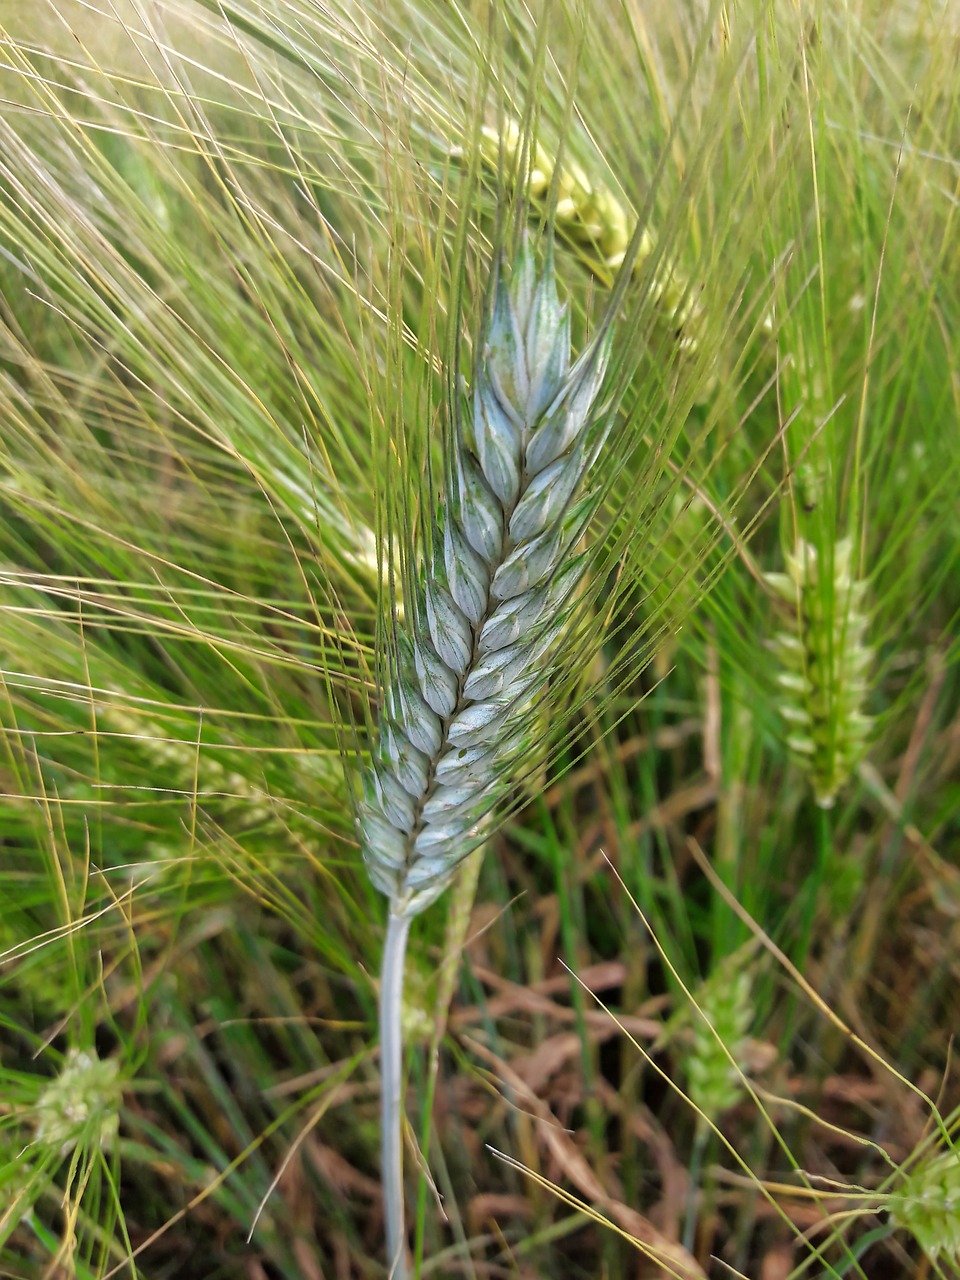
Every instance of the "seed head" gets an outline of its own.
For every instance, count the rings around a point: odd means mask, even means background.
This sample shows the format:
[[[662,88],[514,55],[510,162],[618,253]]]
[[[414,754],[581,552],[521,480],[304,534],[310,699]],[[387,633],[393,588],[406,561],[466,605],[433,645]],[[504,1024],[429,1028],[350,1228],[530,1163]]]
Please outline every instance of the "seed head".
[[[68,1054],[61,1074],[47,1085],[37,1102],[36,1142],[40,1144],[58,1148],[61,1155],[66,1155],[81,1141],[93,1141],[100,1145],[110,1140],[117,1132],[121,1087],[118,1077],[118,1064],[116,1059],[99,1060],[94,1054],[73,1049]]]
[[[946,1150],[916,1166],[904,1183],[890,1198],[889,1204],[892,1220],[912,1234],[933,1263],[942,1255],[953,1265],[960,1265],[960,1154],[955,1150]]]
[[[523,243],[508,281],[498,272],[491,311],[479,343],[470,420],[456,425],[445,472],[448,484],[411,613],[389,656],[390,675],[383,701],[380,738],[358,816],[361,845],[371,879],[391,900],[392,910],[414,915],[442,892],[460,861],[485,837],[493,804],[509,784],[514,761],[527,743],[525,713],[535,692],[547,679],[550,651],[583,568],[573,551],[590,506],[583,485],[610,428],[594,411],[609,353],[609,338],[594,344],[571,366],[569,318],[557,295],[551,256],[538,274],[529,244]]]
[[[567,241],[596,253],[599,265],[614,271],[623,262],[638,219],[633,209],[602,183],[591,179],[580,166],[567,160],[557,175],[557,200],[552,212],[556,228]],[[690,292],[689,283],[676,262],[663,262],[650,284],[651,294],[665,319],[677,333],[682,349],[693,352],[698,347],[696,332],[702,320],[699,305]],[[523,153],[525,138],[517,121],[508,119],[501,132],[486,126],[481,134],[481,157],[490,168],[497,169],[502,161],[508,172],[515,169]],[[528,199],[542,206],[557,169],[557,158],[539,141],[533,143],[527,161],[525,193]],[[640,272],[654,254],[657,245],[651,232],[645,228],[634,261],[634,272]]]
[[[821,558],[813,544],[801,539],[786,558],[787,574],[767,574],[768,585],[793,609],[791,629],[780,632],[772,643],[782,668],[777,678],[782,697],[779,709],[788,729],[787,746],[810,778],[818,805],[829,809],[866,749],[871,721],[862,711],[867,689],[866,678],[873,653],[864,643],[867,621],[863,606],[866,585],[852,575],[853,547],[849,538],[838,541],[833,549],[833,563],[825,578]]]
[[[744,1092],[743,1080],[734,1063],[742,1066],[753,1014],[752,981],[750,972],[743,969],[733,972],[726,966],[698,992],[699,1013],[692,1017],[693,1034],[686,1066],[690,1100],[708,1120],[716,1122],[740,1100]]]

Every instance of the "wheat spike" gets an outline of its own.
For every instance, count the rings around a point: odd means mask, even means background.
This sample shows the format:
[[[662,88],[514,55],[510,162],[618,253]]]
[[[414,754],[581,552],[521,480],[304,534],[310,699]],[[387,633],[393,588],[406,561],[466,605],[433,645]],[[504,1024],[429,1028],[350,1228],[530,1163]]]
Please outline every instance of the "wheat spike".
[[[768,585],[794,609],[795,629],[777,634],[772,645],[783,667],[777,678],[783,697],[779,710],[788,728],[787,746],[810,779],[818,805],[829,808],[865,751],[872,721],[862,711],[872,653],[864,641],[868,621],[863,607],[866,585],[852,576],[853,544],[847,537],[836,542],[829,577],[824,578],[821,558],[813,544],[801,538],[787,558],[787,574],[767,574]]]
[[[36,1143],[58,1149],[61,1156],[68,1154],[81,1141],[94,1141],[99,1145],[105,1145],[115,1137],[118,1129],[118,1112],[122,1091],[117,1058],[100,1060],[94,1053],[71,1049],[67,1054],[61,1074],[47,1085],[37,1102]]]
[[[739,1068],[744,1059],[753,1012],[752,976],[749,970],[720,965],[714,978],[703,986],[697,997],[699,1015],[692,1018],[692,1038],[686,1064],[689,1099],[708,1122],[716,1123],[739,1102],[745,1090]]]
[[[399,634],[383,705],[380,742],[358,814],[361,842],[370,878],[388,896],[393,912],[413,916],[440,895],[460,861],[482,840],[485,822],[524,742],[524,710],[546,677],[548,655],[583,567],[573,550],[586,513],[583,483],[610,427],[593,413],[609,353],[608,339],[593,344],[571,368],[569,320],[558,299],[551,260],[537,278],[531,247],[522,245],[508,286],[501,273],[479,354],[471,422],[456,424],[447,465],[447,495],[425,569],[425,585],[414,597],[409,629]]]
[[[945,1149],[916,1166],[898,1190],[890,1195],[888,1205],[892,1220],[912,1234],[931,1261],[936,1264],[941,1256],[952,1265],[960,1265],[960,1156],[955,1149]]]

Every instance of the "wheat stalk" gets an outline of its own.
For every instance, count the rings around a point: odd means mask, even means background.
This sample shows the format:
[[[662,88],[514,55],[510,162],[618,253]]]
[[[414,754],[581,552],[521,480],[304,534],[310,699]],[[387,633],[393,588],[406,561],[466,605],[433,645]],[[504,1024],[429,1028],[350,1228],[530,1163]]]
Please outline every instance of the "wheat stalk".
[[[357,824],[368,874],[390,903],[380,996],[383,1167],[388,1255],[394,1277],[405,1277],[401,1152],[402,970],[410,920],[443,892],[460,863],[488,835],[491,810],[509,783],[526,738],[526,710],[547,678],[552,647],[583,569],[583,558],[573,552],[593,505],[583,483],[608,434],[611,419],[598,417],[594,409],[609,355],[609,329],[571,367],[569,317],[558,299],[551,252],[538,276],[531,247],[523,242],[508,282],[498,272],[492,309],[480,343],[470,420],[455,422],[445,462],[445,500],[427,551],[423,586],[412,592],[404,631],[396,630],[388,660],[389,679],[383,700],[379,746],[367,776]]]

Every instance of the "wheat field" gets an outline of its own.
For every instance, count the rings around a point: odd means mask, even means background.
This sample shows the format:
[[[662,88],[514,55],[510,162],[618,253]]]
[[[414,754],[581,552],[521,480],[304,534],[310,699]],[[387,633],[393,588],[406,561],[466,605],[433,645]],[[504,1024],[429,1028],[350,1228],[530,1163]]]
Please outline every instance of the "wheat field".
[[[499,1278],[898,1278],[960,1275],[960,1104],[953,1041],[960,1019],[960,235],[960,11],[950,0],[636,3],[498,0],[3,0],[0,30],[0,1275],[13,1280]]]

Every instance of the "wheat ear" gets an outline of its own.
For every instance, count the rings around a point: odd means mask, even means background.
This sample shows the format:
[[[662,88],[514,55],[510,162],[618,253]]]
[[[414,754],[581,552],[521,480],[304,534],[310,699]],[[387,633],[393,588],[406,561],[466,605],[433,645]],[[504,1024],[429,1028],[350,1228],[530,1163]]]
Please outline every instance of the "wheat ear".
[[[488,833],[490,812],[511,780],[517,755],[525,748],[527,709],[548,675],[552,648],[582,572],[582,558],[573,553],[594,502],[583,486],[610,428],[594,411],[609,353],[609,330],[571,368],[569,318],[558,300],[551,253],[538,276],[531,247],[522,244],[508,284],[498,271],[490,314],[480,341],[470,416],[453,424],[446,456],[443,505],[427,551],[423,582],[410,595],[404,631],[396,630],[387,660],[388,681],[383,700],[380,738],[358,813],[360,840],[369,876],[390,902],[380,998],[383,1169],[388,1257],[395,1280],[406,1275],[403,1235],[401,1120],[401,1036],[402,968],[410,919],[440,895],[461,862]]]
[[[938,1261],[941,1256],[953,1267],[960,1265],[960,1153],[954,1148],[948,1148],[916,1165],[900,1187],[890,1195],[887,1203],[893,1223],[911,1232],[939,1273]]]
[[[853,575],[853,542],[848,537],[835,542],[831,565],[827,567],[812,543],[799,538],[793,551],[786,556],[787,574],[769,573],[766,581],[793,610],[794,629],[778,633],[772,645],[783,666],[777,678],[782,694],[779,710],[788,727],[787,747],[811,779],[816,801],[823,809],[832,807],[839,792],[866,751],[872,721],[863,711],[872,652],[864,643],[868,622],[864,607],[866,584]]]

